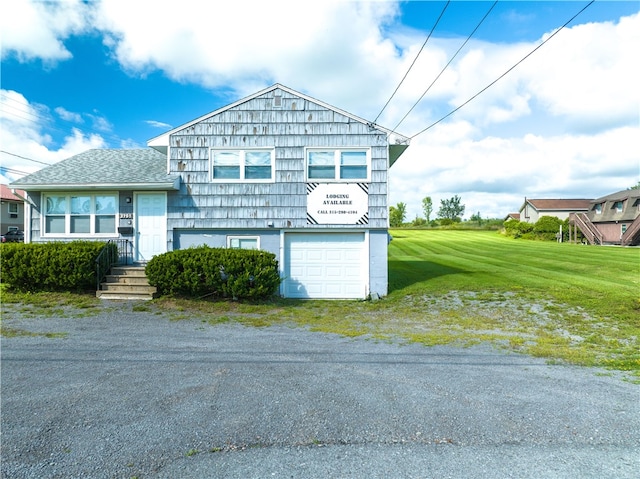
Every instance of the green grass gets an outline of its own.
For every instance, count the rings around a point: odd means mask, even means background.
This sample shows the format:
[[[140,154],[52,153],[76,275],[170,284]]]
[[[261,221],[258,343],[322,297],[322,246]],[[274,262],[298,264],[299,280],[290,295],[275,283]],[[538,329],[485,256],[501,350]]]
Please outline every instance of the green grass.
[[[450,344],[462,346],[485,343],[547,359],[551,362],[603,367],[625,372],[632,381],[640,381],[640,248],[601,247],[508,239],[492,231],[402,230],[391,231],[394,238],[389,247],[389,295],[378,301],[302,301],[279,299],[250,304],[236,302],[163,298],[151,302],[136,310],[162,312],[175,320],[195,319],[208,326],[232,322],[258,327],[280,324],[354,337],[363,336],[376,340],[417,342],[428,346]],[[44,301],[38,294],[26,298],[5,293],[17,308],[24,308],[27,314],[51,314],[51,297]],[[87,309],[92,312],[94,299],[78,300],[79,306],[88,301]],[[73,305],[72,295],[63,301],[65,307]]]

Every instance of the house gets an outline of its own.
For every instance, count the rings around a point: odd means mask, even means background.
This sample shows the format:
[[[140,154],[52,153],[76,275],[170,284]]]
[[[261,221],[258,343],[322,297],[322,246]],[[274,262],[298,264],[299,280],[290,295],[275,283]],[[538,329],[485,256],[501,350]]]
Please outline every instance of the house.
[[[553,216],[563,220],[567,219],[571,213],[580,212],[587,212],[592,200],[588,199],[528,199],[525,197],[524,202],[519,211],[519,215],[520,221],[531,223],[535,223],[543,216]]]
[[[635,188],[617,192],[594,200],[590,204],[588,212],[573,214],[570,219],[570,225],[574,226],[573,238],[577,237],[576,233],[578,228],[587,240],[592,244],[636,245],[640,244],[640,189]]]
[[[520,213],[510,213],[506,215],[503,221],[507,221],[511,220],[520,221]]]
[[[25,192],[21,190],[16,190],[15,195],[7,185],[1,184],[0,187],[1,209],[0,214],[0,232],[5,233],[14,230],[24,230],[24,200],[21,198],[25,196]]]
[[[408,147],[409,139],[280,84],[274,85],[148,140],[148,148],[133,150],[90,150],[14,182],[14,186],[26,190],[29,202],[26,242],[83,239],[126,239],[132,245],[135,261],[142,263],[163,252],[206,244],[214,247],[257,248],[275,253],[283,279],[280,294],[293,298],[359,298],[387,294],[388,169]]]

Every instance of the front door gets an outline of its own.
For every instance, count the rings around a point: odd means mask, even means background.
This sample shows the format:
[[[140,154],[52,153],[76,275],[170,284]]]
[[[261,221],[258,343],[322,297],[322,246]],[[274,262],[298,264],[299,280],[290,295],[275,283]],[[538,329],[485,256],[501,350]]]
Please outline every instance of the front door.
[[[136,239],[137,243],[136,248],[137,253],[135,258],[139,262],[147,262],[154,256],[166,252],[166,193],[140,193],[136,195]]]

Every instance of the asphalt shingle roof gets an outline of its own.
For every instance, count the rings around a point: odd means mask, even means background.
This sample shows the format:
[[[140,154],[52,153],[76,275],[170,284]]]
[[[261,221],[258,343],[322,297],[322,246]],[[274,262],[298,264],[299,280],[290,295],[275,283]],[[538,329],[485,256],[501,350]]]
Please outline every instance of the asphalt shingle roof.
[[[31,186],[73,186],[90,185],[165,184],[175,181],[179,176],[167,175],[166,156],[150,148],[143,149],[92,149],[59,162],[13,182],[12,186],[26,187]]]

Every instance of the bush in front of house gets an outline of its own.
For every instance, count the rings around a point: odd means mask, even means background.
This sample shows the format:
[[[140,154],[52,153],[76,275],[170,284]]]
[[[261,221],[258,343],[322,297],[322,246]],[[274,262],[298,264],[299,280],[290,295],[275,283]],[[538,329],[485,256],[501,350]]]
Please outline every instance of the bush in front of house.
[[[274,295],[278,290],[281,281],[278,270],[278,264],[273,253],[257,250],[230,249],[201,246],[182,250],[177,250],[154,256],[146,265],[146,273],[149,283],[157,288],[160,295],[176,295],[192,297],[210,296],[220,298],[247,299],[262,299]]]
[[[563,228],[563,235],[564,239],[568,239],[568,232],[569,230],[568,219],[563,221],[556,217],[552,216],[541,216],[535,224],[511,219],[504,222],[504,234],[511,237],[534,240],[555,241],[558,239],[558,235],[561,224]]]
[[[72,242],[37,243],[24,244],[20,243],[6,243],[1,246],[0,263],[2,275],[2,282],[7,284],[11,289],[24,292],[49,291],[65,291],[80,292],[95,289],[96,281],[95,260],[105,246],[105,242],[85,241],[74,241]]]

